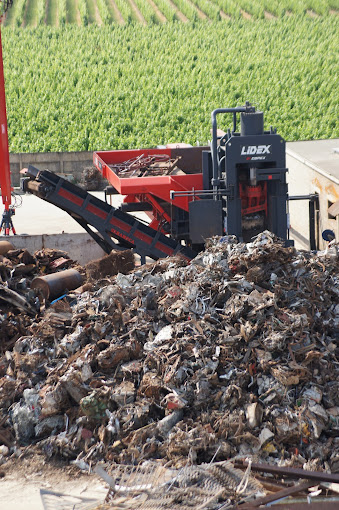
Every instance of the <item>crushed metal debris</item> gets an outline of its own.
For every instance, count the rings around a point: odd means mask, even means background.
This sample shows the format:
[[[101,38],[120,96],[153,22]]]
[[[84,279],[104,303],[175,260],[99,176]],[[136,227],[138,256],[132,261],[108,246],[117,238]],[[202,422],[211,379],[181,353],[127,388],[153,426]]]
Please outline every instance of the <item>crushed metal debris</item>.
[[[64,253],[43,251],[32,256],[24,250],[13,250],[1,255],[0,396],[0,465],[33,442],[48,457],[62,456],[86,471],[100,461],[116,465],[138,465],[156,460],[167,469],[178,470],[226,461],[232,458],[249,458],[272,465],[335,473],[339,472],[339,367],[338,363],[339,305],[338,245],[333,244],[324,252],[307,252],[288,248],[268,231],[259,234],[250,244],[238,243],[233,237],[211,238],[205,250],[189,263],[179,257],[168,258],[133,269],[131,252],[118,252],[81,269]],[[51,304],[29,286],[33,278],[70,268],[77,269],[84,280],[82,288],[64,292]],[[110,259],[119,273],[113,276],[108,267]]]

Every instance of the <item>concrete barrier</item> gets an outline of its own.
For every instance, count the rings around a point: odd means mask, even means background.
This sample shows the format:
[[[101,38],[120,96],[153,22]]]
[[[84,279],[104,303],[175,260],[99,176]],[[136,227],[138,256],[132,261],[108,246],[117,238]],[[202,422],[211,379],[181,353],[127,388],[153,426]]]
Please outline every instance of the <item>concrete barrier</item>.
[[[32,254],[36,251],[45,248],[52,248],[66,251],[73,260],[77,261],[81,266],[88,262],[102,257],[105,253],[95,241],[86,233],[77,233],[65,234],[56,234],[50,235],[46,234],[40,235],[27,235],[5,236],[1,236],[1,239],[10,241],[15,248],[20,249],[25,248]]]
[[[10,163],[12,186],[17,187],[20,185],[20,170],[31,164],[41,170],[46,169],[59,174],[68,178],[74,179],[75,182],[79,182],[84,168],[93,165],[93,152],[51,152],[49,153],[26,153],[10,154]]]

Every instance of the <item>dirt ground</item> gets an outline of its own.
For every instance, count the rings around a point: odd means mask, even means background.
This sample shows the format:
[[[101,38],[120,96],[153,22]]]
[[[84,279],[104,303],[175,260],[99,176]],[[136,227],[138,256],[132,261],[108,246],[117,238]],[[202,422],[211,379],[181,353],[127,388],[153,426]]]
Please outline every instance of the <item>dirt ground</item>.
[[[0,510],[45,510],[40,495],[40,489],[44,489],[74,496],[80,496],[86,498],[91,498],[103,502],[107,493],[107,486],[95,475],[82,474],[76,466],[71,466],[62,461],[50,460],[47,461],[45,457],[37,452],[28,451],[22,458],[11,459],[0,467]]]

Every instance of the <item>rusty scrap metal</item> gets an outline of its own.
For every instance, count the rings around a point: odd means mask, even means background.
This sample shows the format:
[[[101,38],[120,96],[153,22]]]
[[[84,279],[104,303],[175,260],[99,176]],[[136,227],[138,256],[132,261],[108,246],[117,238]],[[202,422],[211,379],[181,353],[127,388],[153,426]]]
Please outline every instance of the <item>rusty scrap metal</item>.
[[[328,501],[319,501],[308,503],[309,502],[295,503],[291,503],[271,505],[270,508],[273,510],[331,510],[338,510],[339,505],[339,501],[334,502]]]
[[[110,165],[110,168],[120,177],[126,178],[137,177],[145,177],[149,175],[167,175],[173,171],[181,157],[171,159],[170,156],[163,154],[158,154],[150,156],[145,156],[141,155],[119,164]]]
[[[81,275],[77,270],[73,269],[69,269],[44,276],[39,276],[33,279],[31,284],[31,288],[42,293],[42,294],[45,299],[52,300],[61,296],[66,290],[70,291],[75,289],[81,286],[83,282],[83,279]]]
[[[257,508],[261,506],[265,506],[269,503],[273,503],[281,500],[285,498],[306,490],[314,485],[314,482],[310,481],[307,481],[302,483],[291,486],[269,495],[263,497],[251,502],[250,504],[245,504],[240,506],[239,509],[244,510],[249,510],[253,508]]]
[[[251,463],[251,470],[256,472],[267,473],[283,476],[288,476],[289,478],[304,479],[311,480],[315,482],[324,482],[339,483],[339,474],[333,473],[319,472],[296,468],[288,467],[257,463]],[[236,461],[235,466],[239,468],[242,467],[246,467],[249,463],[246,461],[240,462]]]
[[[5,301],[10,304],[28,314],[32,315],[36,315],[36,310],[27,299],[14,290],[8,288],[0,283],[0,300]]]
[[[4,255],[5,254],[9,251],[14,249],[13,245],[8,241],[0,241],[0,255]]]
[[[49,459],[54,456],[86,469],[101,461],[114,465],[143,465],[152,461],[175,471],[186,467],[225,461],[234,458],[252,458],[251,475],[264,462],[282,478],[278,466],[295,469],[295,478],[308,478],[313,473],[315,483],[337,483],[339,464],[339,385],[338,381],[339,289],[339,261],[336,248],[331,246],[326,252],[299,252],[293,248],[287,248],[271,233],[263,232],[250,243],[239,243],[232,237],[211,239],[204,251],[189,263],[177,256],[133,269],[133,261],[124,255],[124,264],[116,264],[118,274],[110,274],[111,257],[79,271],[85,278],[81,291],[74,292],[38,313],[34,320],[4,302],[0,325],[0,415],[5,418],[1,430],[7,440],[10,458],[18,446],[32,444]],[[27,253],[7,253],[0,266],[7,285],[28,300],[37,298],[30,286],[30,278],[15,277],[13,270],[35,264],[34,275],[51,273],[65,254],[43,252],[35,254],[32,261]],[[276,477],[264,472],[268,482],[273,483]],[[239,504],[239,499],[228,496],[233,504]]]
[[[108,474],[101,465],[97,465],[94,470],[110,487],[106,500],[114,506],[115,501],[122,496],[128,496],[127,503],[131,506],[127,508],[137,508],[146,510],[152,508],[174,510],[193,508],[200,510],[219,507],[218,500],[228,501],[227,508],[231,508],[230,500],[244,501],[249,497],[261,496],[262,492],[261,484],[249,475],[245,475],[239,470],[235,469],[229,461],[197,465],[189,465],[180,469],[168,468],[154,461],[139,465],[112,465]]]

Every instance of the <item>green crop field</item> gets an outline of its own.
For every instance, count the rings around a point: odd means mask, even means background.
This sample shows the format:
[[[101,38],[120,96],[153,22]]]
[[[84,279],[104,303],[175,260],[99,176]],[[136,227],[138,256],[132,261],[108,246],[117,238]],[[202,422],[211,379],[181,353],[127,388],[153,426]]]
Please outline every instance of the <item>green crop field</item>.
[[[2,30],[10,148],[12,152],[67,151],[146,147],[170,142],[205,143],[210,139],[211,113],[214,108],[242,105],[247,99],[265,112],[265,127],[272,125],[288,140],[328,138],[339,137],[338,123],[339,25],[336,2],[321,0],[246,1],[220,0],[137,0],[131,1],[79,0],[16,0]]]
[[[293,15],[306,15],[313,17],[331,15],[336,15],[339,10],[339,0],[176,0],[15,0],[4,24],[13,27],[36,27],[43,24],[54,26],[69,24],[86,25],[91,24],[104,25],[119,24],[123,25],[135,22],[145,25],[152,24],[160,24],[173,21],[180,21],[186,23],[192,21],[222,21],[241,18],[250,19],[266,19],[270,20]]]

